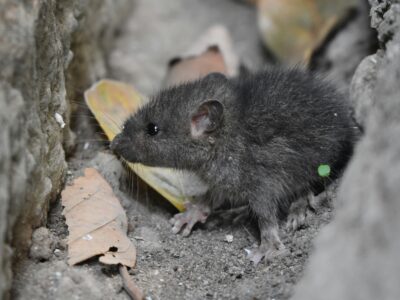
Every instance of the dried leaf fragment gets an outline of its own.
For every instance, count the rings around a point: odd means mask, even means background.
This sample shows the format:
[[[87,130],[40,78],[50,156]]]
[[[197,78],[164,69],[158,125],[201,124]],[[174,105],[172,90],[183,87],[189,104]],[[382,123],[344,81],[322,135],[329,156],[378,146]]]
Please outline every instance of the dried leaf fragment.
[[[136,262],[136,249],[126,235],[127,229],[127,220],[126,215],[119,201],[113,193],[112,188],[99,173],[96,169],[88,168],[84,172],[84,176],[75,179],[72,185],[66,187],[62,193],[62,205],[64,206],[63,215],[65,216],[69,231],[68,242],[68,264],[74,265],[90,258],[94,256],[101,255],[99,259],[102,263],[109,264],[121,264],[130,267],[134,267]]]

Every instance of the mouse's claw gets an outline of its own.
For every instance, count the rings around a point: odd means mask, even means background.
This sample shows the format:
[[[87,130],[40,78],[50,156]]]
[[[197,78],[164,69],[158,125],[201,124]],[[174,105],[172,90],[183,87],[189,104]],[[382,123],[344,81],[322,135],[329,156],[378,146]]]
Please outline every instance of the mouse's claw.
[[[281,241],[278,234],[278,229],[276,225],[267,225],[264,223],[260,223],[265,225],[260,228],[261,232],[261,242],[259,248],[249,249],[251,250],[245,249],[247,253],[247,258],[250,259],[256,266],[263,258],[268,261],[278,256],[286,256],[289,252]]]
[[[286,224],[286,228],[291,231],[295,231],[306,225],[306,220],[308,217],[308,212],[306,211],[298,211],[298,212],[291,214],[288,216]]]
[[[257,250],[259,249],[245,249],[247,256],[248,259],[253,262],[255,266],[261,261],[265,254]]]
[[[172,232],[175,234],[179,233],[182,228],[185,224],[185,222],[183,218],[181,217],[173,217],[170,221],[170,222],[173,226],[172,228]]]
[[[186,237],[187,236],[189,236],[192,230],[192,229],[197,222],[197,220],[190,220],[186,225],[185,229],[183,230],[182,235]]]
[[[198,204],[195,204],[188,202],[185,203],[186,210],[185,212],[176,214],[170,221],[171,225],[173,225],[172,230],[173,233],[176,234],[180,232],[185,225],[185,227],[182,233],[183,236],[189,236],[195,224],[200,222],[204,224],[211,210],[206,206]]]
[[[288,254],[289,252],[283,244],[282,243],[276,248],[270,248],[264,249],[267,248],[263,245],[261,245],[257,248],[253,249],[245,249],[245,250],[247,254],[247,258],[253,262],[255,266],[264,258],[267,261],[269,261],[276,257],[280,256],[284,256]]]

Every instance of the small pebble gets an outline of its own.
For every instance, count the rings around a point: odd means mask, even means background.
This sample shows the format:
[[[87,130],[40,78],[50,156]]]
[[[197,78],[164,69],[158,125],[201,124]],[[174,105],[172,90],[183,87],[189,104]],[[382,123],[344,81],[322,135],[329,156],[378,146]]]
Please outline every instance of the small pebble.
[[[233,235],[229,234],[225,236],[225,241],[229,243],[232,243],[233,241]]]

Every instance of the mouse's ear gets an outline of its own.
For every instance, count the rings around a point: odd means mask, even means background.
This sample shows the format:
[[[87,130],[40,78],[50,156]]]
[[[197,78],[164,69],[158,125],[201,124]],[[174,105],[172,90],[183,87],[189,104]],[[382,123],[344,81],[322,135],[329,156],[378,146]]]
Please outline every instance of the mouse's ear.
[[[223,108],[222,104],[218,101],[214,100],[210,100],[202,103],[197,109],[195,113],[191,116],[191,135],[194,137],[200,137],[205,134],[210,133],[216,130],[220,125],[222,121],[223,113]]]

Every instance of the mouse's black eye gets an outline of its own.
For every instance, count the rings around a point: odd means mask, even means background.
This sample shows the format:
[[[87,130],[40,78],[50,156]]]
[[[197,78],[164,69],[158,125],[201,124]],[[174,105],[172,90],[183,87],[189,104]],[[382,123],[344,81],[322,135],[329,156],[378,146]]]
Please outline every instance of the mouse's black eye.
[[[158,125],[157,125],[153,123],[149,123],[147,126],[146,131],[147,129],[147,134],[151,135],[152,136],[157,135],[159,131],[159,129]]]

